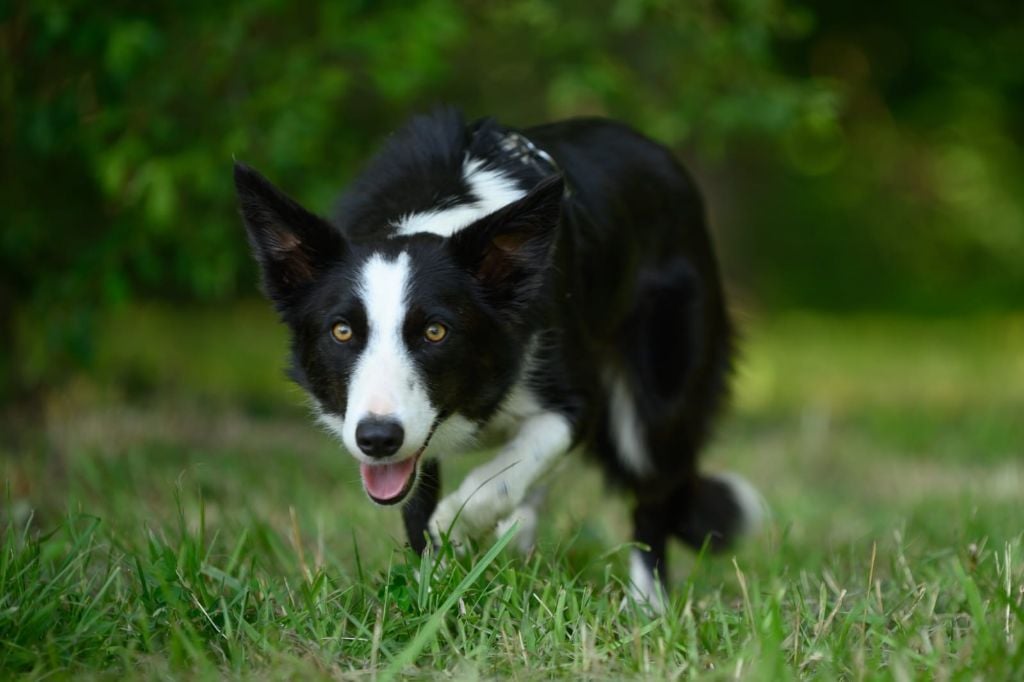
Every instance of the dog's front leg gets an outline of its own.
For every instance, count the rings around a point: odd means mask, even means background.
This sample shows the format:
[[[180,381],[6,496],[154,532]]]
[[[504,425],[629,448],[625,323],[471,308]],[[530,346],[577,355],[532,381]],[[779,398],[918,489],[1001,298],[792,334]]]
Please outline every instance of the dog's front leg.
[[[443,535],[448,535],[453,544],[461,544],[465,539],[480,537],[494,529],[496,525],[522,503],[533,484],[551,468],[561,454],[567,451],[572,441],[572,430],[569,421],[562,415],[552,412],[544,412],[524,419],[515,435],[492,460],[472,471],[455,492],[444,498],[430,520],[430,532],[438,544]]]
[[[428,522],[437,508],[441,488],[440,469],[439,462],[435,459],[428,459],[423,462],[416,486],[407,502],[402,508],[403,519],[410,545],[415,552],[422,553],[426,548],[428,535]]]

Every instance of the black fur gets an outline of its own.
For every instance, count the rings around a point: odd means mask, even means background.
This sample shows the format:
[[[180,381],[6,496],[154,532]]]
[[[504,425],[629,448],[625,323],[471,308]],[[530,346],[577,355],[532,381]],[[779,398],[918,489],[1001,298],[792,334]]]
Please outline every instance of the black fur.
[[[466,125],[457,111],[446,109],[415,118],[391,138],[340,200],[329,224],[302,209],[248,167],[236,166],[236,183],[253,250],[263,269],[265,290],[292,331],[293,375],[329,413],[344,414],[348,376],[360,346],[333,343],[327,331],[340,318],[361,334],[367,318],[354,291],[353,271],[372,253],[411,253],[413,295],[404,333],[419,371],[429,379],[430,400],[447,416],[458,414],[484,426],[494,415],[532,357],[526,383],[545,407],[570,418],[575,440],[602,465],[611,480],[632,492],[636,502],[636,539],[651,547],[645,561],[664,573],[665,540],[672,535],[697,548],[709,537],[712,549],[727,545],[741,525],[743,512],[728,485],[698,475],[697,457],[725,398],[732,353],[732,335],[701,199],[689,176],[666,149],[618,123],[595,119],[572,120],[524,130],[521,135],[541,151],[524,163],[500,143],[510,131],[489,119]],[[448,238],[428,234],[396,235],[393,224],[404,215],[473,202],[461,170],[467,153],[515,178],[529,194]],[[609,414],[608,377],[625,380],[635,401],[652,465],[641,475],[618,454]],[[425,465],[403,515],[413,548],[424,547],[424,530],[440,494],[439,467],[432,463]],[[460,331],[448,342],[431,347],[416,341],[428,320],[441,320]]]
[[[428,522],[440,499],[441,484],[439,463],[435,458],[425,461],[421,468],[416,486],[409,498],[402,508],[402,514],[407,536],[412,549],[418,553],[422,553],[426,549],[428,542]]]

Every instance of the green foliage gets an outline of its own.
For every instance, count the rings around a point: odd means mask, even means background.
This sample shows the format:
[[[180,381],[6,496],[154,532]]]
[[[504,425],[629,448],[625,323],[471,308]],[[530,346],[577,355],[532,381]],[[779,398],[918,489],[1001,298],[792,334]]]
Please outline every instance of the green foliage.
[[[764,304],[835,310],[882,309],[948,314],[989,309],[1018,309],[1024,298],[1024,111],[1024,41],[1019,3],[994,1],[975,6],[958,3],[817,3],[815,31],[789,47],[788,67],[835,86],[843,94],[844,110],[839,118],[791,128],[780,138],[784,162],[749,157],[740,184],[747,210],[739,209],[747,226],[735,240],[735,269]]]
[[[140,7],[40,0],[0,8],[0,49],[6,65],[0,84],[0,151],[5,228],[0,234],[0,335],[13,340],[14,352],[0,360],[4,388],[47,384],[91,358],[94,312],[139,296],[219,300],[252,292],[255,278],[235,212],[229,172],[232,157],[257,165],[314,208],[324,210],[354,170],[386,133],[412,112],[443,100],[460,104],[472,115],[498,112],[510,123],[525,124],[571,114],[605,113],[631,120],[667,141],[680,142],[700,130],[703,142],[715,146],[740,131],[782,131],[803,108],[828,106],[817,88],[781,75],[773,64],[772,41],[799,31],[806,18],[763,0],[736,0],[717,6],[637,1],[470,3],[428,0],[413,3],[325,2],[291,4],[278,2],[150,3]]]
[[[891,3],[883,7],[816,2],[808,9],[773,0],[727,0],[697,3],[642,0],[477,2],[446,0],[388,3],[351,0],[294,4],[273,1],[131,6],[68,0],[15,0],[0,9],[0,116],[0,202],[6,211],[0,237],[0,333],[10,348],[0,355],[0,396],[61,384],[73,369],[93,362],[96,313],[141,298],[219,302],[254,293],[256,278],[235,213],[229,172],[232,157],[255,164],[313,209],[323,211],[384,136],[411,113],[444,101],[459,104],[472,116],[496,114],[515,126],[588,113],[618,117],[684,152],[699,165],[729,281],[752,303],[776,309],[799,307],[846,311],[881,309],[935,313],[1014,308],[1024,299],[1024,119],[1020,103],[1024,58],[1018,3]]]

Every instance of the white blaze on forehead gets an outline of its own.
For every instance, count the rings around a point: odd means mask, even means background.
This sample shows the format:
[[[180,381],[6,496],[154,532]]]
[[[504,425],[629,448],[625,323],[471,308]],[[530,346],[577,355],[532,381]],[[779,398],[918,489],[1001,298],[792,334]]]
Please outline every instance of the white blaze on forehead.
[[[404,341],[402,332],[408,308],[407,298],[410,261],[408,254],[404,252],[391,261],[378,254],[368,259],[360,272],[358,292],[366,311],[368,339],[349,380],[347,408],[342,429],[342,438],[348,450],[359,458],[364,458],[355,440],[355,430],[360,420],[370,416],[388,416],[400,422],[405,432],[404,443],[392,459],[400,460],[410,456],[423,446],[436,415]]]
[[[399,235],[405,235],[426,232],[448,237],[461,229],[486,216],[523,197],[525,193],[512,178],[497,170],[485,168],[482,160],[472,158],[467,155],[463,167],[463,176],[475,200],[471,203],[459,205],[446,209],[435,209],[403,216],[395,225]]]

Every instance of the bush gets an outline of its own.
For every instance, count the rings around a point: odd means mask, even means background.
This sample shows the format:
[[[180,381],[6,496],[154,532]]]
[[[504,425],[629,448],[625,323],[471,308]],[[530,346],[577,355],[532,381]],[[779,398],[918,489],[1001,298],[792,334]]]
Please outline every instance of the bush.
[[[19,3],[3,10],[0,44],[6,64],[1,92],[3,177],[0,198],[7,214],[0,246],[0,331],[15,347],[0,362],[7,391],[48,385],[89,360],[91,331],[97,312],[139,296],[217,301],[251,292],[255,279],[235,213],[229,170],[233,156],[258,166],[311,206],[323,208],[379,139],[410,112],[443,100],[458,103],[471,115],[498,112],[511,124],[527,124],[559,116],[596,112],[622,117],[670,143],[679,143],[700,130],[702,143],[715,147],[739,132],[783,130],[807,108],[831,109],[820,88],[782,75],[773,60],[773,42],[807,27],[806,17],[761,0],[696,5],[639,1],[543,3],[527,0],[505,3],[463,3],[429,0],[414,3],[314,2],[147,3],[147,8],[80,1]]]

